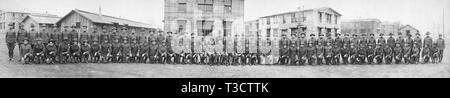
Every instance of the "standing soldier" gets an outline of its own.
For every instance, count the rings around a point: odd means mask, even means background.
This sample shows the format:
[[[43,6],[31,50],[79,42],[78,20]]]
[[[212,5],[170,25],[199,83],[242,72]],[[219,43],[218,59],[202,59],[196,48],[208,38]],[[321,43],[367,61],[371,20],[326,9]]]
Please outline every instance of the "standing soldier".
[[[308,60],[307,61],[309,65],[312,65],[317,63],[316,60],[317,59],[316,52],[317,51],[315,45],[314,47],[312,42],[310,42],[309,44],[308,42],[307,54]],[[314,34],[311,35],[314,36]]]
[[[387,45],[391,48],[392,48],[392,51],[396,45],[396,41],[394,37],[393,39],[393,34],[391,33],[388,35],[390,36],[387,41]]]
[[[386,43],[386,39],[384,38],[384,34],[380,34],[378,40],[377,39],[377,44],[380,44],[382,49],[383,47],[384,49],[384,47]]]
[[[319,34],[319,37],[318,41],[316,45],[319,45],[320,42],[320,46],[321,45],[325,46],[326,45],[326,41],[328,40],[325,39],[323,34]]]
[[[25,39],[29,39],[29,34],[24,30],[23,25],[21,22],[19,25],[19,31],[17,33],[17,41],[15,41],[19,44],[20,56],[21,57],[23,57],[25,52],[23,52],[21,51],[25,49],[21,49],[23,48],[21,47],[26,45],[21,45]],[[11,24],[14,25],[14,24],[15,23]],[[30,41],[28,40],[27,40],[28,42]],[[21,59],[18,60],[21,61]]]
[[[366,48],[367,56],[367,62],[368,64],[372,64],[375,56],[376,40],[374,37],[374,34],[370,34],[370,37],[368,43],[368,47]]]
[[[47,30],[46,31],[46,27],[44,26],[42,26],[42,30],[39,34],[39,37],[42,38],[42,41],[45,46],[49,43],[49,31],[51,31],[51,29]]]
[[[100,34],[100,41],[102,45],[104,42],[111,42],[110,38],[110,34],[112,33],[107,33],[112,31],[113,30],[109,31],[107,31],[107,27],[105,26],[102,27],[102,32]]]
[[[414,44],[414,40],[412,39],[412,35],[411,34],[407,34],[407,37],[405,41],[404,45],[408,44],[409,48],[410,47],[414,46],[411,44]]]
[[[97,28],[94,28],[90,36],[90,38],[87,38],[91,41],[88,43],[93,44],[96,40],[96,42],[100,42],[100,33],[102,32],[101,28],[102,29],[101,27]]]
[[[289,55],[290,59],[290,65],[296,65],[298,60],[297,54],[297,50],[298,46],[296,45],[298,45],[297,40],[298,42],[297,37],[296,35],[293,35],[290,40],[290,46],[289,44],[290,48],[290,52],[289,53],[290,57]]]
[[[433,42],[433,39],[429,36],[430,34],[430,32],[427,32],[426,35],[425,39],[424,37],[424,42],[422,46],[423,46],[423,50],[424,49],[422,53],[423,63],[427,63],[431,60],[429,60],[431,55],[431,50]]]
[[[412,63],[410,60],[411,52],[411,48],[413,47],[409,46],[413,44],[408,43],[408,39],[407,41],[404,45],[403,49],[402,53],[403,51],[403,63],[406,64]],[[412,38],[411,40],[409,36],[409,38],[412,43]]]
[[[87,30],[87,26],[83,26],[83,30],[81,34],[80,35],[80,41],[84,43],[86,40],[86,42],[90,42],[90,38],[89,40],[90,35]]]
[[[336,37],[333,42],[332,44],[337,47],[342,48],[344,43],[344,39],[340,38],[341,36],[341,34],[340,33],[336,33]]]
[[[51,29],[49,29],[49,33],[48,36],[49,34],[49,39],[55,41],[55,43],[54,41],[55,45],[59,45],[60,41],[61,43],[62,41],[63,40],[59,39],[59,36],[61,32],[60,33],[57,27],[58,26],[53,26],[53,28]]]
[[[301,33],[300,38],[298,38],[298,42],[297,43],[299,48],[302,43],[303,45],[306,46],[308,45],[308,41],[306,37],[306,34],[305,33]]]
[[[14,30],[13,32],[14,27],[13,24],[9,24],[8,26],[11,26],[9,30],[6,33],[5,41],[8,49],[9,60],[10,62],[13,58],[14,54],[14,50],[17,39],[17,34]]]
[[[414,45],[415,43],[417,48],[418,46],[419,50],[419,52],[422,47],[422,43],[423,45],[422,40],[420,33],[417,33],[415,38],[414,39]]]
[[[443,38],[443,34],[439,34],[439,39],[437,39],[436,43],[437,41],[438,55],[438,62],[441,63],[443,58],[444,51],[445,47],[445,40]]]
[[[402,33],[398,33],[398,38],[396,39],[396,43],[400,44],[401,49],[403,47],[404,47],[405,40],[404,39],[402,35]]]
[[[332,57],[334,56],[333,51],[333,46],[331,42],[332,41],[327,41],[327,43],[325,47],[325,64],[328,65],[332,65],[333,64],[332,61]]]
[[[64,31],[62,31],[59,35],[58,33],[59,37],[58,40],[61,41],[65,40],[63,39],[66,38],[67,38],[67,44],[72,44],[71,41],[69,34],[70,35],[68,28],[68,26],[64,26]]]
[[[289,50],[288,45],[289,47],[288,43],[289,43],[286,37],[286,35],[283,35],[283,37],[280,44],[281,45],[280,50],[281,50],[280,53],[281,57],[280,60],[280,64],[283,65],[287,64],[288,62],[288,58],[289,58],[288,56],[289,52],[288,48]]]
[[[39,36],[38,32],[35,30],[35,25],[31,25],[31,31],[29,32],[29,36],[32,46],[33,46],[37,43],[37,39]]]
[[[79,35],[77,31],[75,29],[77,28],[74,26],[72,26],[72,30],[69,35],[69,37],[71,41],[71,42],[78,41],[79,41]]]
[[[322,65],[324,62],[324,57],[325,47],[322,43],[322,42],[326,42],[325,41],[322,36],[324,35],[321,34],[319,35],[320,37],[318,44],[316,46],[316,51],[317,61],[317,65]]]
[[[351,39],[347,37],[350,35],[348,34],[343,35],[346,37],[343,39],[343,46],[341,50],[343,62],[341,62],[345,65],[348,64],[348,59],[350,56],[349,48],[350,48],[351,43]]]

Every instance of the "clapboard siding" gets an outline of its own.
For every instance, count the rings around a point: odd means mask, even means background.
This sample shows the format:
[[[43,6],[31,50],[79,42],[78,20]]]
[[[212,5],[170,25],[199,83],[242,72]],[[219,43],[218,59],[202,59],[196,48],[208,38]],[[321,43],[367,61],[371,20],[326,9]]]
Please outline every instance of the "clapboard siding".
[[[92,22],[88,19],[77,13],[73,13],[73,12],[68,15],[70,16],[68,16],[62,20],[61,19],[61,24],[60,24],[63,31],[64,29],[64,27],[67,26],[70,28],[71,26],[75,26],[77,22],[80,22],[80,27],[85,26],[89,27],[88,28],[88,30],[92,29],[93,25],[94,26]],[[75,29],[79,31],[77,32],[81,32],[81,29]]]

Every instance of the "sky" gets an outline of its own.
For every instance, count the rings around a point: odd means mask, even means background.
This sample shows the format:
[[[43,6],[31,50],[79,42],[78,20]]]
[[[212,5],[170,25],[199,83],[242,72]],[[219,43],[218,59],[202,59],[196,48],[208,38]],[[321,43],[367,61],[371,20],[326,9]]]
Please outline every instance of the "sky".
[[[374,18],[390,22],[399,22],[403,24],[409,24],[423,32],[429,31],[432,32],[442,32],[443,17],[443,13],[445,13],[445,31],[450,35],[450,0],[245,0],[245,20],[254,20],[259,17],[274,14],[298,10],[298,7],[303,6],[307,9],[324,7],[328,7],[332,8],[343,15],[341,19],[361,19]],[[0,10],[7,10],[22,11],[55,14],[62,17],[74,9],[78,9],[98,13],[100,6],[102,10],[102,14],[138,21],[152,25],[159,28],[163,28],[164,10],[164,0],[0,0]]]

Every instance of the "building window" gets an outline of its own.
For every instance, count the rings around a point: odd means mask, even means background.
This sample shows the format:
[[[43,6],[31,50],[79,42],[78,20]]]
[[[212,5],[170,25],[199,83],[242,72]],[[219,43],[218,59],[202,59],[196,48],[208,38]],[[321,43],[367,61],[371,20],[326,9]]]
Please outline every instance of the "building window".
[[[271,28],[267,29],[266,33],[266,37],[270,37],[271,33],[271,29],[269,29]]]
[[[231,36],[232,26],[232,22],[228,21],[224,21],[224,36]]]
[[[267,25],[270,25],[271,23],[271,18],[267,18]]]
[[[278,24],[278,16],[274,16],[273,18],[274,24]]]
[[[318,33],[319,35],[322,34],[322,28],[320,27],[318,27]]]
[[[210,21],[200,20],[201,21],[197,21],[197,28],[198,32],[197,30],[197,35],[204,36],[212,36],[213,25],[214,21]]]
[[[319,12],[319,22],[322,23],[322,12]]]
[[[15,13],[12,13],[12,19],[15,20],[16,16],[15,18]]]
[[[287,23],[286,22],[285,16],[283,14],[282,19],[283,24]]]
[[[296,23],[297,21],[296,14],[294,14],[296,13],[292,14],[291,21],[291,23]]]
[[[336,16],[335,14],[335,24],[337,24],[338,18],[337,14]]]
[[[187,3],[178,3],[178,12],[187,12]]]
[[[224,3],[225,13],[230,14],[232,13],[232,0],[224,0]]]
[[[214,0],[198,0],[198,6],[201,11],[211,13],[213,12],[213,4]]]
[[[81,28],[81,23],[80,22],[76,22],[75,28],[76,27],[77,28]]]
[[[182,34],[186,33],[186,27],[187,21],[185,20],[179,20],[177,21],[178,27],[178,31],[177,29],[178,34]]]

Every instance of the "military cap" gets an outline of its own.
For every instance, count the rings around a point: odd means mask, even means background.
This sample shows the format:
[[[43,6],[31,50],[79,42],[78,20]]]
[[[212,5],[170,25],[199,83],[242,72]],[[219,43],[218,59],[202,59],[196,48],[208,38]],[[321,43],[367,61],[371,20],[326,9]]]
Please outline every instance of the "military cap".
[[[380,36],[384,36],[383,32],[382,34],[381,32]]]
[[[341,36],[341,34],[340,33],[336,33],[336,36]]]
[[[359,35],[356,34],[351,35],[355,37]]]
[[[427,32],[426,35],[430,35],[430,32]]]
[[[319,33],[319,36],[323,36],[325,35],[321,33],[320,35]]]
[[[311,34],[310,36],[315,36],[315,34]]]
[[[300,35],[307,35],[305,33],[301,33]]]
[[[344,34],[344,36],[349,36],[349,34]]]
[[[399,31],[398,35],[402,35],[401,31],[400,33]]]
[[[370,36],[374,36],[373,32],[372,34],[371,32]]]
[[[395,34],[391,33],[388,35],[392,36]]]

